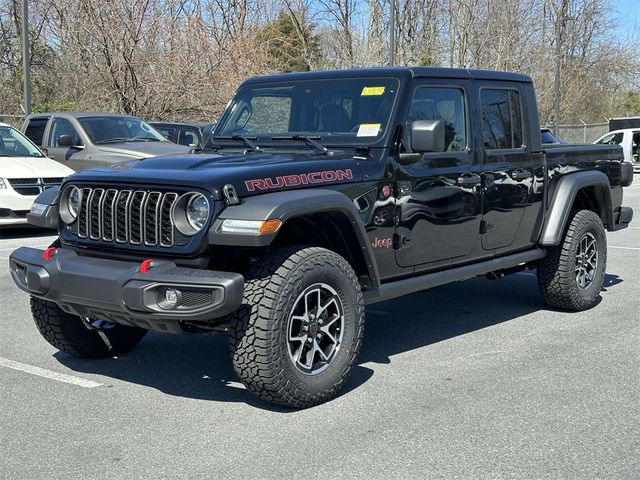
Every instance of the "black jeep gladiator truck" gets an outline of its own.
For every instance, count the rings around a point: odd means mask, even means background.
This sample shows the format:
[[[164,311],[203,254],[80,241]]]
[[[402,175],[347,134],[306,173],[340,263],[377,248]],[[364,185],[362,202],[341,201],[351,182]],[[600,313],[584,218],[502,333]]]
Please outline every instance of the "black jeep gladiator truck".
[[[563,145],[542,147],[532,79],[524,75],[463,69],[391,68],[301,73],[252,78],[241,84],[204,149],[187,155],[158,157],[87,170],[69,177],[58,190],[48,190],[39,197],[29,215],[31,223],[59,230],[59,240],[45,251],[23,247],[10,254],[10,270],[15,283],[30,295],[34,320],[43,337],[61,351],[81,357],[98,358],[119,355],[133,348],[149,330],[176,333],[209,333],[228,330],[233,368],[249,390],[266,401],[296,407],[310,407],[332,398],[350,375],[363,338],[365,305],[481,275],[497,278],[529,268],[536,269],[541,292],[549,306],[576,312],[596,305],[605,274],[607,251],[605,230],[614,231],[628,226],[633,210],[622,206],[624,187],[633,181],[620,147],[607,145]]]

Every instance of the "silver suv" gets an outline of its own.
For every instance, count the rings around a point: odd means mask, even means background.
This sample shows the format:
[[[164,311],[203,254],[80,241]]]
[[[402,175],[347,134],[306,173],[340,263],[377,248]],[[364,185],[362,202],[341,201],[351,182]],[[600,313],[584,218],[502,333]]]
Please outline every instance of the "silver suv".
[[[62,112],[32,114],[25,121],[22,127],[22,132],[46,153],[51,158],[77,171],[97,166],[109,165],[114,163],[169,154],[187,153],[191,148],[170,142],[152,127],[137,117],[118,114],[81,112]]]

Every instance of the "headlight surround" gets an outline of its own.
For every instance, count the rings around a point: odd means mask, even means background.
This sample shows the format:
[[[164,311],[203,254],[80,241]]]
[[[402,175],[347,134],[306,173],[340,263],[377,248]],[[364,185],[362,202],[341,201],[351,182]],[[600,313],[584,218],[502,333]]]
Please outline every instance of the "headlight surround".
[[[82,191],[77,186],[70,186],[65,189],[60,199],[60,216],[65,224],[72,224],[77,218],[82,199]]]
[[[193,236],[202,230],[206,225],[209,219],[211,212],[210,204],[205,195],[195,192],[183,194],[174,205],[172,211],[173,221],[177,229],[183,234],[189,236]]]

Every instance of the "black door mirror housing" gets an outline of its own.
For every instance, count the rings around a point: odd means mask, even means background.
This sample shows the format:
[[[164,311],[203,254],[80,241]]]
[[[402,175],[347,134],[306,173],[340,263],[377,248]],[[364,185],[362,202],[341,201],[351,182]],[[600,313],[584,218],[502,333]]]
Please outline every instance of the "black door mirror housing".
[[[61,147],[71,147],[75,146],[74,138],[70,135],[60,135],[58,138],[58,145]]]
[[[437,120],[421,120],[413,121],[411,125],[411,151],[418,153],[428,153],[443,152],[445,148],[445,124],[443,120],[439,119]]]

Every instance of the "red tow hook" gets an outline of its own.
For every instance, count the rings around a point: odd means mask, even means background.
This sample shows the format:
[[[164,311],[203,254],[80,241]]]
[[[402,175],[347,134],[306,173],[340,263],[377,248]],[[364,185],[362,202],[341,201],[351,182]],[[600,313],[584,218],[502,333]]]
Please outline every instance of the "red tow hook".
[[[140,269],[139,269],[141,273],[148,273],[151,269],[153,266],[153,260],[151,259],[146,259],[142,261],[140,265]]]
[[[43,253],[42,258],[46,261],[50,261],[57,252],[57,249],[54,247],[48,247],[50,248],[45,249]]]

